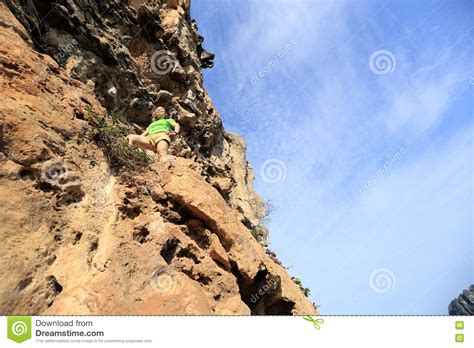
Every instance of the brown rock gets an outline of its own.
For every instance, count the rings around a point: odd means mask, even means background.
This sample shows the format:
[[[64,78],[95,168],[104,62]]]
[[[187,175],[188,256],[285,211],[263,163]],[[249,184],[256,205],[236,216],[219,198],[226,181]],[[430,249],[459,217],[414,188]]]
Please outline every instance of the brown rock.
[[[167,196],[166,195],[166,194],[160,185],[155,185],[149,188],[150,194],[150,195],[154,201],[158,201],[165,200]]]
[[[250,315],[251,313],[250,309],[244,304],[239,296],[235,296],[221,302],[216,306],[214,314],[219,315]]]
[[[196,116],[194,113],[186,112],[181,112],[178,117],[178,121],[186,127],[190,128],[194,128],[196,126],[197,120]]]
[[[290,278],[286,270],[266,256],[261,246],[252,235],[249,226],[259,226],[263,204],[252,185],[253,173],[245,157],[245,143],[239,137],[224,133],[221,120],[203,86],[201,71],[204,53],[195,23],[190,22],[189,0],[173,0],[158,2],[130,1],[131,9],[121,1],[99,19],[97,3],[75,0],[76,7],[60,8],[41,18],[33,2],[10,0],[0,3],[0,196],[3,203],[0,221],[0,314],[62,315],[205,314],[238,315],[259,314],[316,314],[316,310]],[[190,158],[173,158],[170,171],[158,165],[137,167],[131,173],[115,166],[107,155],[110,150],[97,141],[103,115],[115,114],[104,119],[107,123],[137,133],[149,122],[151,111],[160,104],[180,117],[185,126],[179,140],[173,141],[174,155]],[[176,65],[167,73],[152,72],[150,59],[159,50],[173,53]],[[30,37],[35,32],[34,44]]]
[[[225,250],[221,244],[218,238],[214,233],[210,237],[211,240],[209,248],[209,251],[211,258],[220,264],[228,271],[231,269],[228,256]]]

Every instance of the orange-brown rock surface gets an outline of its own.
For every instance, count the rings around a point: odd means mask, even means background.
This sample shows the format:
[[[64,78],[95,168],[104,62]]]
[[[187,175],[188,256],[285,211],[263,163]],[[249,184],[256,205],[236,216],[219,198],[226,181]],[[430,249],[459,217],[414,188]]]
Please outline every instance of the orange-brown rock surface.
[[[245,144],[241,138],[223,131],[221,120],[203,86],[201,68],[211,67],[213,55],[205,51],[195,23],[190,19],[189,0],[157,1],[89,2],[78,0],[56,2],[8,0],[0,5],[0,196],[2,203],[0,218],[0,308],[2,314],[194,314],[238,315],[259,314],[317,314],[316,310],[283,268],[266,255],[263,246],[268,243],[267,231],[260,221],[265,213],[263,202],[252,187],[252,170],[245,157]],[[151,163],[128,171],[116,165],[99,140],[97,122],[91,122],[91,115],[114,115],[113,120],[129,132],[140,132],[150,121],[152,109],[160,104],[183,125],[182,134],[172,142],[170,170]],[[167,54],[164,63],[156,61],[158,52]]]

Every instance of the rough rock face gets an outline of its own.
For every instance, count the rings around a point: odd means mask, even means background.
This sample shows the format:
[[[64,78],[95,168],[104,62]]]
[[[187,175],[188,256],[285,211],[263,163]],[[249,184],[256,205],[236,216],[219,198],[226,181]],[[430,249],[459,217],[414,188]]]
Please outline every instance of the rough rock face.
[[[452,300],[448,307],[449,315],[474,315],[474,285],[471,285],[468,290],[464,290],[456,299]]]
[[[245,143],[239,136],[224,132],[220,118],[203,86],[201,68],[212,67],[213,55],[203,49],[195,22],[190,17],[188,0],[138,1],[96,1],[86,0],[40,1],[7,0],[0,4],[0,178],[2,206],[0,217],[0,314],[317,314],[316,310],[283,268],[267,256],[262,246],[268,243],[268,233],[259,220],[265,215],[264,203],[252,187],[253,172],[245,157]],[[151,112],[155,106],[162,106],[182,124],[182,134],[173,141],[171,150],[173,166],[168,170],[152,165],[125,171],[115,167],[98,141],[98,130],[90,119],[92,114],[113,115],[112,119],[129,132],[141,132],[151,119]]]

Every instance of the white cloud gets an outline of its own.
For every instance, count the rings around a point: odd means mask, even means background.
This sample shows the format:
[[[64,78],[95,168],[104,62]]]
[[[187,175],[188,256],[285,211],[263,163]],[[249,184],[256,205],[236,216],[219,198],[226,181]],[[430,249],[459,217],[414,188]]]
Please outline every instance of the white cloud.
[[[299,259],[293,264],[308,283],[318,287],[323,280],[328,290],[321,296],[341,296],[334,282],[350,276],[351,286],[366,286],[365,274],[371,274],[369,268],[384,267],[390,256],[410,255],[424,246],[429,257],[446,252],[427,273],[431,275],[436,269],[450,266],[450,257],[463,248],[449,244],[450,236],[465,238],[469,210],[466,205],[472,197],[472,144],[460,148],[472,136],[473,126],[462,133],[457,125],[446,131],[439,129],[453,113],[450,109],[470,75],[465,70],[469,63],[469,46],[459,44],[455,49],[437,46],[436,38],[425,41],[401,37],[393,39],[392,29],[397,23],[388,24],[391,40],[385,42],[384,19],[375,18],[360,36],[355,35],[365,19],[373,15],[378,5],[371,3],[294,1],[256,2],[237,3],[238,22],[230,23],[232,33],[224,51],[230,52],[216,72],[221,77],[216,87],[226,104],[217,106],[226,122],[242,132],[248,144],[248,151],[257,176],[257,188],[264,197],[273,199],[280,208],[273,220],[271,231],[275,247],[283,246],[281,252],[299,258],[296,252],[302,245],[308,246],[308,260],[316,254],[325,266],[314,270]],[[389,74],[377,76],[369,70],[368,60],[372,52],[379,49],[391,50],[397,60],[396,70]],[[286,180],[273,184],[263,182],[259,175],[260,164],[269,159],[283,160],[287,169]],[[296,44],[256,85],[251,85],[251,77],[268,64],[277,51],[294,38]],[[360,195],[360,187],[367,183],[402,146],[406,150],[401,159],[381,175],[365,194]],[[400,286],[409,281],[410,265],[402,258],[392,264]],[[361,247],[361,252],[338,274],[327,274]],[[410,299],[409,292],[417,291],[424,285],[419,281],[408,286],[400,293]],[[388,222],[384,229],[364,246],[364,242],[383,221]],[[431,139],[429,134],[439,132],[440,139]],[[430,261],[418,259],[419,266]],[[427,139],[419,136],[426,129]],[[416,273],[423,272],[423,268],[417,266]],[[366,306],[370,299],[366,299],[360,306]],[[461,150],[453,156],[457,147]],[[429,279],[420,274],[424,281]]]

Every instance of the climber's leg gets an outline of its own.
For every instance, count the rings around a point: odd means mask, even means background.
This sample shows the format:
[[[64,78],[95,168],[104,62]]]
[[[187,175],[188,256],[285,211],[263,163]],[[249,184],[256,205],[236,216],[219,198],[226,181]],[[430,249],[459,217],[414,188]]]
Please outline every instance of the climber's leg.
[[[168,160],[168,152],[169,144],[167,140],[160,140],[157,145],[156,148],[156,152],[158,156],[160,162],[167,162]]]
[[[128,136],[129,144],[131,145],[140,147],[147,150],[155,151],[155,149],[153,145],[149,139],[145,136],[139,135],[130,135]]]

